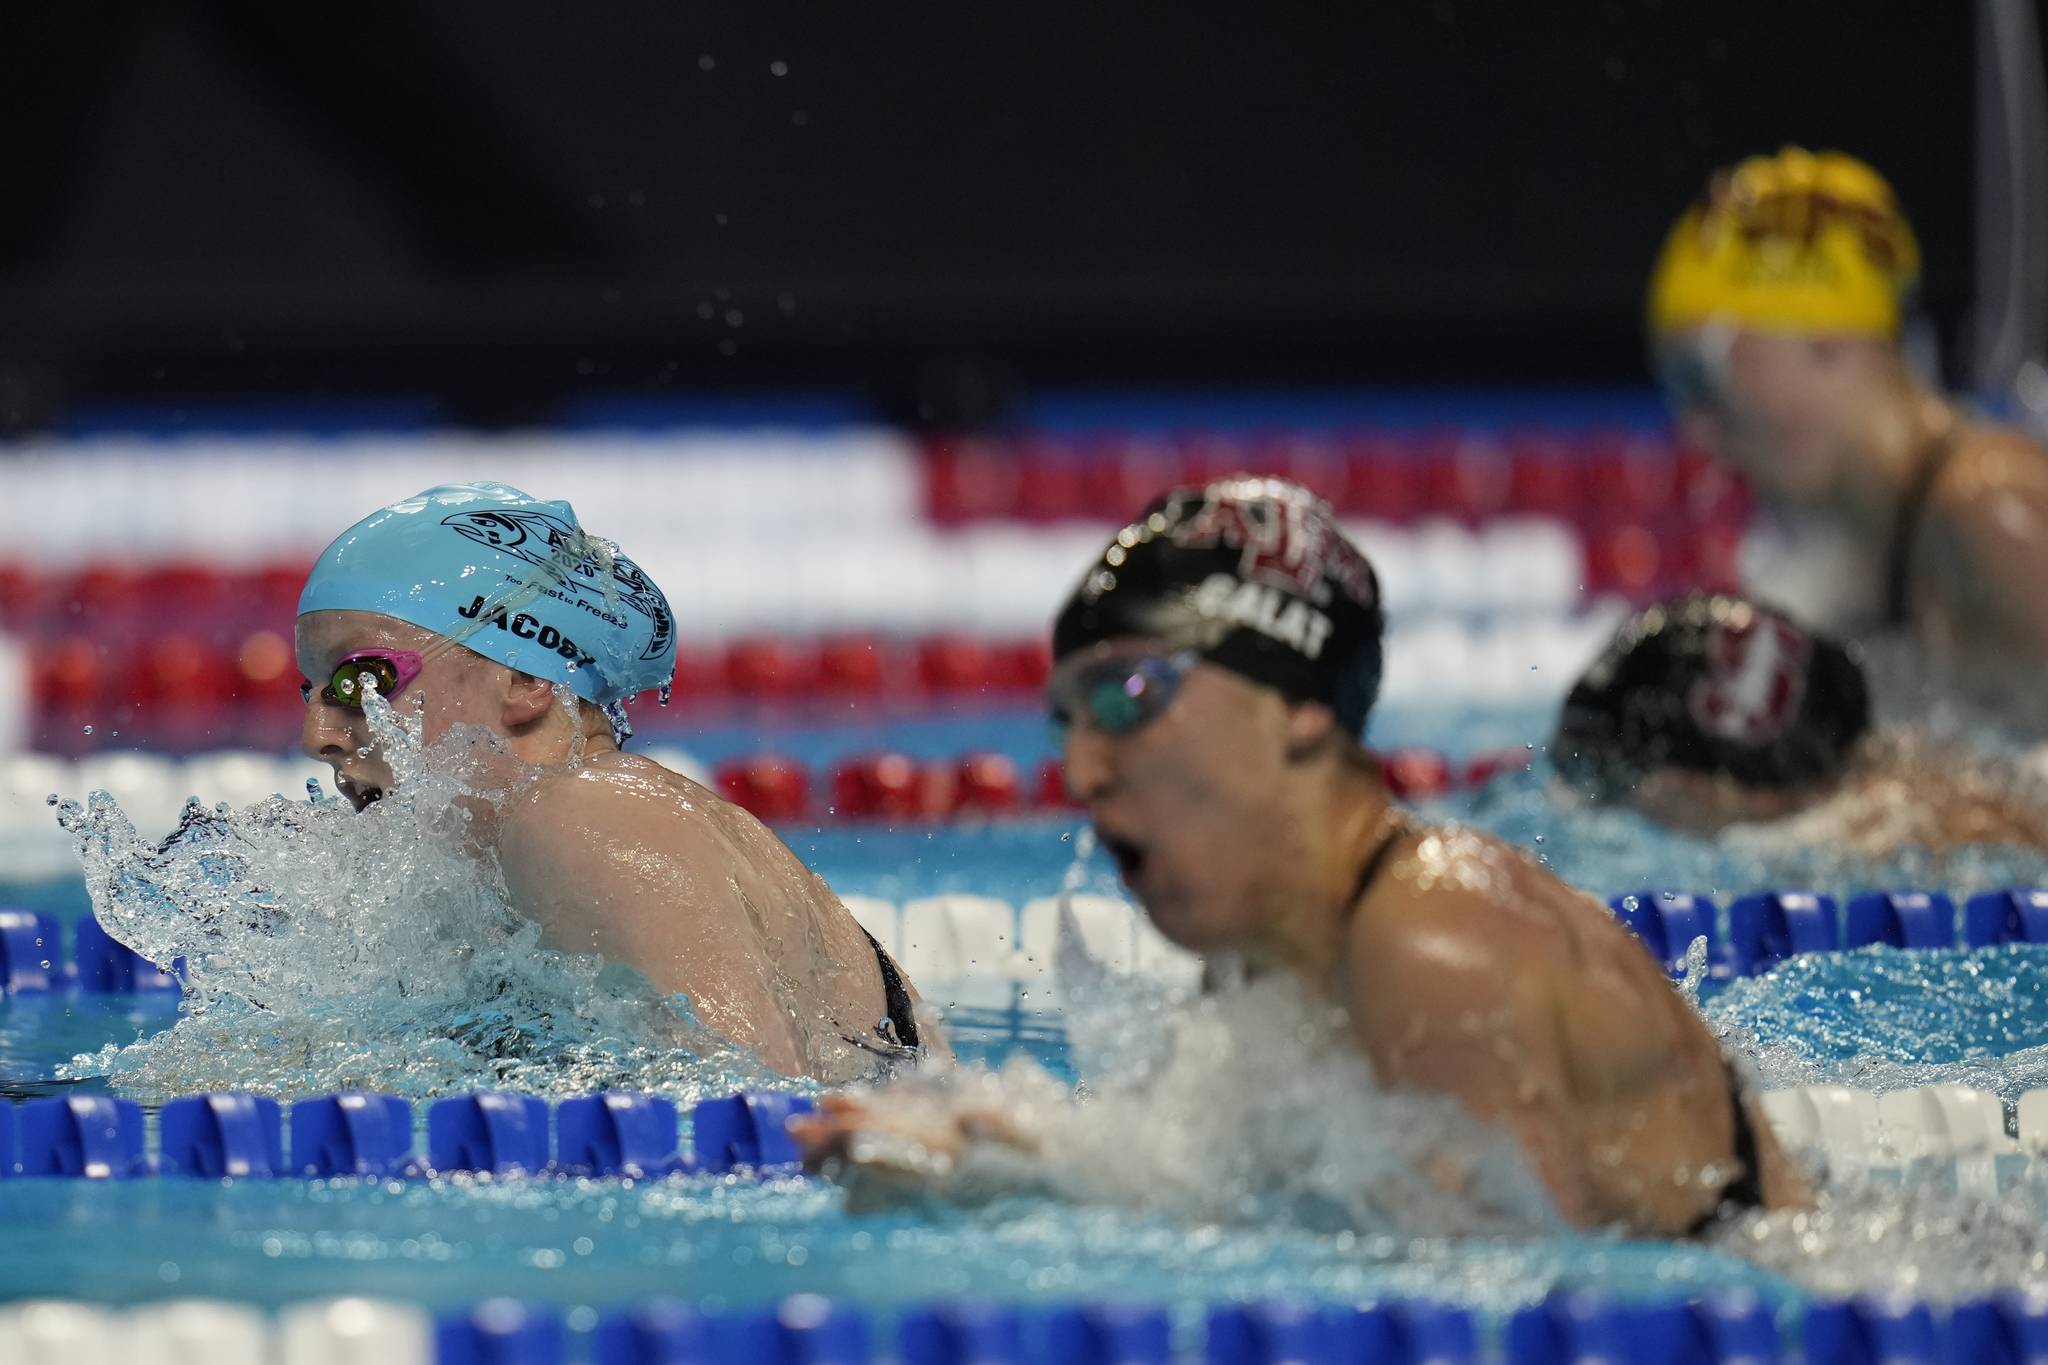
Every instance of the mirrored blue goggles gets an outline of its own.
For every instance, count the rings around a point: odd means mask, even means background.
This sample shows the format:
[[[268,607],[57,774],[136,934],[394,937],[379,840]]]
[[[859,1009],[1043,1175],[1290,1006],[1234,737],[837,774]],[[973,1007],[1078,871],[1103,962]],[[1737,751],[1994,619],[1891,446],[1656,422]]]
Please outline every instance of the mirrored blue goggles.
[[[1064,727],[1078,722],[1109,736],[1121,736],[1134,732],[1167,711],[1189,674],[1200,661],[1199,653],[1190,649],[1172,653],[1114,656],[1077,666],[1069,675],[1056,675],[1048,688],[1055,726]]]

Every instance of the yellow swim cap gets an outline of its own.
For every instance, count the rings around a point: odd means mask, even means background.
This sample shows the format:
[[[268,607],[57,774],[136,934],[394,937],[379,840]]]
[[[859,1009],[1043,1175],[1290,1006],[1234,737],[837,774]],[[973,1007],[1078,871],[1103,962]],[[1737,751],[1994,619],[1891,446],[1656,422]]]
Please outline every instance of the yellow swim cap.
[[[1681,217],[1666,240],[1649,288],[1649,321],[1653,332],[1662,333],[1715,321],[1762,329],[1896,336],[1904,297],[1918,279],[1918,246],[1887,182],[1866,163],[1844,154],[1788,147],[1775,157],[1754,157],[1713,175],[1705,197]]]

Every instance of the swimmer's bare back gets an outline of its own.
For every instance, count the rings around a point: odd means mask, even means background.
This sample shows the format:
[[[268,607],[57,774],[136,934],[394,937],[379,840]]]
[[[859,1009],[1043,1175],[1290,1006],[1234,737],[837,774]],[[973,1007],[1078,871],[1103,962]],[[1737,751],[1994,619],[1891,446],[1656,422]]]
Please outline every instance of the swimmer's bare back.
[[[538,922],[550,947],[600,955],[635,968],[662,994],[687,994],[700,1021],[784,1073],[837,1082],[870,1074],[892,1043],[876,1027],[890,1012],[877,950],[827,886],[755,817],[647,757],[606,750],[578,766],[547,772],[504,813],[498,843],[499,860],[514,908]]]
[[[1742,1178],[1737,1120],[1727,1067],[1711,1033],[1629,931],[1596,902],[1500,842],[1470,831],[1446,829],[1408,834],[1362,898],[1350,922],[1337,985],[1360,1043],[1384,1083],[1449,1094],[1473,1116],[1512,1131],[1565,1217],[1582,1227],[1621,1226],[1639,1234],[1675,1236],[1695,1227]],[[1806,1199],[1805,1182],[1777,1145],[1759,1109],[1749,1103],[1763,1205],[1791,1206]]]
[[[1928,490],[1918,525],[1906,528],[1904,563],[1894,568],[1909,580],[1902,605],[1917,636],[1961,670],[1965,678],[1995,692],[2019,675],[2031,682],[2048,658],[2048,450],[2014,429],[1970,423],[1959,429]]]

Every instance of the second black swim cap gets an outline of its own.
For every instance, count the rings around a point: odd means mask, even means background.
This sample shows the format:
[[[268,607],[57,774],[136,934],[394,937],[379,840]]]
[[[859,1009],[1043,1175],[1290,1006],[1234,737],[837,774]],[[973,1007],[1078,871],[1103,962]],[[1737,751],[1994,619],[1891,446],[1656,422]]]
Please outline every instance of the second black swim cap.
[[[1807,785],[1836,775],[1870,725],[1870,703],[1862,668],[1846,646],[1807,631],[1776,610],[1730,595],[1695,595],[1647,609],[1624,624],[1605,653],[1576,684],[1565,703],[1552,749],[1553,765],[1572,785],[1612,799],[1653,768],[1666,767],[1726,776],[1747,786],[1784,789]]]
[[[1178,487],[1159,498],[1114,538],[1061,611],[1054,626],[1053,653],[1056,660],[1108,638],[1141,637],[1199,650],[1205,659],[1293,699],[1323,702],[1352,734],[1361,734],[1381,681],[1383,618],[1378,582],[1370,563],[1338,526],[1328,506],[1304,487],[1283,479],[1238,475],[1200,487]]]

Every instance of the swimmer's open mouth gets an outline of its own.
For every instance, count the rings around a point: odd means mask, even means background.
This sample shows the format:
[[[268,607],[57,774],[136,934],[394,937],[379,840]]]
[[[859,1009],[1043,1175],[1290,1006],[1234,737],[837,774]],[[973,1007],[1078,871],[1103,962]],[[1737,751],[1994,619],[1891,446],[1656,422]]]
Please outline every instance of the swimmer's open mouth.
[[[385,792],[379,785],[359,784],[345,776],[337,775],[335,779],[335,787],[353,807],[358,812],[383,799]]]
[[[1122,879],[1126,885],[1135,889],[1144,867],[1146,855],[1142,847],[1130,840],[1109,832],[1098,829],[1097,834],[1100,845],[1117,863]]]

